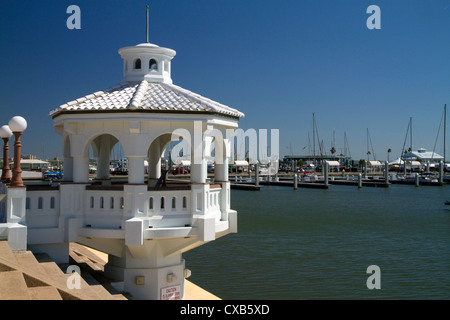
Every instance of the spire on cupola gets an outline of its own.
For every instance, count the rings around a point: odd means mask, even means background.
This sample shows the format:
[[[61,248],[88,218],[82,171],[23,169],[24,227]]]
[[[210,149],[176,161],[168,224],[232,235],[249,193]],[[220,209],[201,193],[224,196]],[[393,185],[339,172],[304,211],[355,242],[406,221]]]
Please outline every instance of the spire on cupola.
[[[149,82],[157,82],[172,83],[171,74],[171,61],[176,54],[175,50],[167,48],[160,47],[154,44],[149,43],[148,10],[148,6],[146,6],[146,42],[133,46],[126,47],[119,49],[119,53],[124,60],[124,71],[123,82],[136,82],[146,80]]]

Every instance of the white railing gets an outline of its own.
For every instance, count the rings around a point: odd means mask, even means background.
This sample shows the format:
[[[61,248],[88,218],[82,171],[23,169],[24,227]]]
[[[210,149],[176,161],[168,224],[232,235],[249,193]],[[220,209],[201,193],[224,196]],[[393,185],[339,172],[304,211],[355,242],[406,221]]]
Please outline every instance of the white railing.
[[[162,190],[149,190],[139,197],[142,204],[138,216],[149,220],[149,226],[156,227],[173,227],[189,225],[192,223],[192,190],[188,188],[172,188],[166,188]],[[130,211],[125,208],[126,202],[124,198],[125,194],[122,188],[111,189],[99,187],[94,189],[87,188],[83,191],[79,215],[83,218],[81,225],[85,227],[112,229],[121,229],[125,220],[129,219],[125,214]],[[64,206],[60,202],[60,189],[40,190],[27,190],[26,201],[26,221],[28,226],[32,228],[58,228],[60,217],[65,212],[60,212]],[[204,195],[207,214],[216,216],[217,220],[221,219],[222,192],[227,192],[219,186],[211,185]]]
[[[220,200],[222,189],[220,188],[211,188],[207,193],[206,198],[207,196],[207,200],[206,202],[208,214],[211,214],[216,216],[217,220],[220,220],[221,213],[220,210]]]
[[[190,214],[191,210],[190,209],[191,194],[190,190],[164,190],[163,192],[159,191],[149,191],[147,194],[148,203],[147,212],[147,216],[161,215],[163,216],[185,214]]]
[[[60,208],[60,203],[59,190],[40,190],[38,191],[28,191],[26,197],[26,222],[29,227],[36,228],[49,228],[58,227]]]
[[[87,226],[118,229],[121,228],[123,216],[124,200],[122,190],[86,190],[84,198],[85,200],[84,206],[85,210],[84,221],[84,225]]]

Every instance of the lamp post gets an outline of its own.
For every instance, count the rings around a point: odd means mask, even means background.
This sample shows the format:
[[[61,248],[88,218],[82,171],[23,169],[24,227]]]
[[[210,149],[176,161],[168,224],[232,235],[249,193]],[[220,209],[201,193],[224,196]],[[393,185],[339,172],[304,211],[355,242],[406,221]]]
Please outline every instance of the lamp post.
[[[14,168],[12,172],[12,177],[11,182],[9,186],[12,187],[24,187],[24,185],[21,176],[22,171],[20,167],[21,150],[21,146],[20,137],[27,127],[27,123],[25,119],[19,116],[14,116],[9,122],[9,127],[14,135],[15,136],[14,151]]]
[[[12,132],[8,125],[3,125],[0,129],[0,136],[3,140],[4,141],[3,154],[3,165],[1,178],[1,182],[4,183],[9,183],[11,179],[10,169],[9,162],[8,157],[9,159],[9,147],[8,143],[11,136],[12,136]]]

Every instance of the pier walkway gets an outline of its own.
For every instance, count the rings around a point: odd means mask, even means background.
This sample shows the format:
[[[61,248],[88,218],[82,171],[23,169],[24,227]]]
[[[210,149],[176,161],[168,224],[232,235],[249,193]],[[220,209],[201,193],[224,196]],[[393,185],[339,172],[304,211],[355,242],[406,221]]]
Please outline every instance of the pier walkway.
[[[56,264],[47,254],[41,253],[34,254],[30,251],[22,252],[13,252],[10,248],[7,241],[0,241],[0,300],[135,300],[130,294],[118,292],[111,284],[109,279],[103,276],[104,266],[108,260],[108,255],[101,252],[76,243],[70,243],[70,264]],[[221,299],[189,281],[185,280],[185,300],[219,300]],[[65,272],[69,265],[77,265],[81,270],[80,289],[68,289],[67,280],[72,275]]]

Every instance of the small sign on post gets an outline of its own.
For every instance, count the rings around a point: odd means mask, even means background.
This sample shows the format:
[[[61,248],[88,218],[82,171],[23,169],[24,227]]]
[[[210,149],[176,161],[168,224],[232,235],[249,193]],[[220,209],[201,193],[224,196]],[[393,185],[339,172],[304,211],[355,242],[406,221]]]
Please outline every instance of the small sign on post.
[[[180,300],[182,299],[181,294],[181,287],[180,285],[176,285],[176,286],[161,288],[160,297],[161,300]]]

